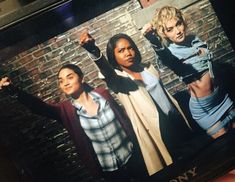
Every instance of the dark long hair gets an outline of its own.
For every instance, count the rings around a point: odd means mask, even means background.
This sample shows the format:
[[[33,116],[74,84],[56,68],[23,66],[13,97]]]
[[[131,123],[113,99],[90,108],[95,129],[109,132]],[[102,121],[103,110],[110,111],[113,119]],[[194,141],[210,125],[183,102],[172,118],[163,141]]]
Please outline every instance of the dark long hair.
[[[135,43],[132,39],[132,38],[125,34],[121,33],[119,33],[110,38],[107,44],[106,50],[107,58],[109,62],[112,66],[113,68],[120,69],[120,67],[117,62],[115,57],[114,50],[116,46],[116,43],[121,39],[126,39],[131,45],[135,52],[136,56],[136,59],[135,57],[136,64],[139,64],[141,61],[141,56],[140,52]]]
[[[66,68],[74,71],[79,77],[83,77],[84,76],[82,70],[80,69],[81,68],[74,64],[66,64],[62,66],[59,70],[57,74],[57,76],[58,76],[61,70],[66,69]]]

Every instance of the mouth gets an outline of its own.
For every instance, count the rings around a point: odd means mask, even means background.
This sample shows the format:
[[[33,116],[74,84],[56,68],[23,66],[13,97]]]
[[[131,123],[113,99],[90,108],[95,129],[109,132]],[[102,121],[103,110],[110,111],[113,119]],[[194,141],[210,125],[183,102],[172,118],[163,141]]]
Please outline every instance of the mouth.
[[[128,62],[134,62],[134,58],[132,57],[130,57],[125,60]]]
[[[71,87],[66,87],[64,90],[68,92],[69,91],[73,88]]]
[[[177,39],[182,39],[184,36],[184,34],[179,34],[181,35],[177,36]]]

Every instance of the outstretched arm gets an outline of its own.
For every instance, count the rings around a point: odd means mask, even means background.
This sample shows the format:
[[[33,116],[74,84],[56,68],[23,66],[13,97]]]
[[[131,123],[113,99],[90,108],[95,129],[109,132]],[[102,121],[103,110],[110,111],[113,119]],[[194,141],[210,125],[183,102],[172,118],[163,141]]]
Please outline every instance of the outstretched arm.
[[[5,78],[1,78],[0,83],[0,90],[2,90],[12,96],[16,96],[17,100],[19,101],[32,111],[33,113],[48,117],[52,119],[56,119],[59,120],[59,107],[55,105],[51,105],[44,102],[40,99],[34,96],[23,91],[17,87],[16,88],[8,77],[3,77]]]
[[[150,23],[149,23],[145,25],[144,26],[141,31],[145,38],[151,43],[152,47],[158,56],[158,58],[162,64],[166,66],[179,76],[181,76],[185,75],[186,72],[191,71],[192,68],[188,65],[185,64],[175,56],[171,53],[171,52],[162,42],[161,38],[157,35],[156,31]]]
[[[101,72],[105,78],[105,80],[107,83],[107,84],[111,83],[117,79],[117,76],[114,70],[111,65],[110,65],[106,59],[102,54],[100,50],[95,44],[95,39],[86,31],[80,35],[80,45],[88,52],[89,56],[96,64],[99,68]]]

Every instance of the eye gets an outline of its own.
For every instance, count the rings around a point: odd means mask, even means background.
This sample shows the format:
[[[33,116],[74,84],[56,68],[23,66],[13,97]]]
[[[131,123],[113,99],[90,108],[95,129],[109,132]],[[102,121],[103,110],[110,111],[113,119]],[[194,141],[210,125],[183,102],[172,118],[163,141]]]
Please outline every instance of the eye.
[[[74,78],[73,76],[69,76],[68,79],[70,80]]]
[[[128,50],[134,50],[132,46],[130,46],[129,45]]]
[[[118,51],[119,53],[123,53],[124,51],[123,47],[122,49],[119,49]]]
[[[59,85],[61,85],[63,82],[63,80],[59,79],[61,80],[58,80]]]
[[[173,28],[168,28],[167,27],[166,32],[172,32],[173,30]]]

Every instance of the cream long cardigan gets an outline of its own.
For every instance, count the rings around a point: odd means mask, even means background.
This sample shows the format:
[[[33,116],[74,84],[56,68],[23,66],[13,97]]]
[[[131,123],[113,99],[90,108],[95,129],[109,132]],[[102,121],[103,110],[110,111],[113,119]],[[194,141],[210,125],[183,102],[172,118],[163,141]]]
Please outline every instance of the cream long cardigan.
[[[118,92],[116,94],[121,103],[124,107],[130,119],[135,133],[138,140],[141,151],[148,171],[149,175],[151,175],[159,171],[168,165],[172,164],[172,159],[162,139],[159,124],[159,114],[157,109],[151,97],[147,91],[143,86],[137,85],[139,88],[133,91],[129,91],[128,94],[124,93]],[[186,124],[190,127],[188,122],[182,111],[179,106],[176,100],[166,91],[168,95],[172,102],[185,119]],[[151,65],[144,69],[156,77],[159,77],[158,71]],[[123,71],[115,70],[116,74],[120,76],[125,77],[130,80],[130,79],[134,80],[129,74]],[[121,85],[113,85],[117,91],[117,87],[128,87],[129,85],[125,83]]]

